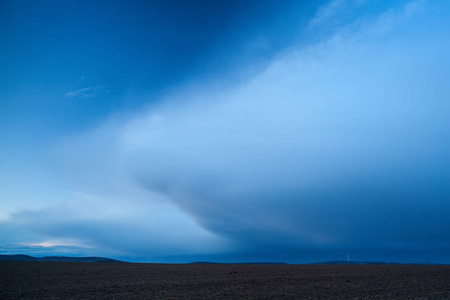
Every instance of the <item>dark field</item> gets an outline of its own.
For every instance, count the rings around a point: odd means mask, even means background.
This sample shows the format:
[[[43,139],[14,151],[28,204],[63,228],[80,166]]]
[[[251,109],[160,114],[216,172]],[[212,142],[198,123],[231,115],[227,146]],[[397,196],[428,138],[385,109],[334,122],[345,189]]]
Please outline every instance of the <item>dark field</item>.
[[[450,299],[450,266],[416,265],[262,265],[176,264],[89,263],[77,262],[21,262],[1,261],[0,266],[0,299],[96,299],[100,298],[113,299],[145,298],[150,299],[290,299],[320,298],[333,299],[353,298],[382,299],[396,298],[411,299]]]

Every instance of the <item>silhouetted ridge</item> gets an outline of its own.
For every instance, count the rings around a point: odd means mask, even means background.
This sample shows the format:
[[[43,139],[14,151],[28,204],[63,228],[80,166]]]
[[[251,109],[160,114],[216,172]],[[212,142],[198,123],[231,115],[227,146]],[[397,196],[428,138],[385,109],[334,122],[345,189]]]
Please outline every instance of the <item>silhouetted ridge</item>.
[[[393,262],[367,261],[327,261],[323,262],[311,263],[309,264],[316,265],[385,265],[398,264],[402,264],[400,263]]]
[[[0,260],[3,261],[37,261],[38,259],[34,257],[27,255],[20,254],[18,255],[0,255]]]
[[[19,255],[0,255],[0,260],[3,261],[48,261],[71,262],[121,262],[121,261],[113,259],[101,257],[77,257],[59,256],[55,256],[35,257],[27,255]]]
[[[286,264],[288,263],[282,262],[238,262],[224,263],[218,262],[200,261],[195,261],[197,262],[192,262],[189,264],[240,264],[247,265],[245,264],[268,265],[279,265]]]

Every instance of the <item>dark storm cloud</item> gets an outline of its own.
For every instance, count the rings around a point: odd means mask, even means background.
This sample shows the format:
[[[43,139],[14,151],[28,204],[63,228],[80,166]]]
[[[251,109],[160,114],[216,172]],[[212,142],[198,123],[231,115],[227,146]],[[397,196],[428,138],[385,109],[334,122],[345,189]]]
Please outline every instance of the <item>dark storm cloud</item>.
[[[264,248],[275,256],[311,248],[319,249],[370,248],[386,249],[390,247],[407,249],[447,247],[450,239],[449,208],[449,148],[448,87],[439,83],[449,74],[448,68],[430,68],[438,57],[444,66],[449,62],[446,50],[450,45],[442,39],[444,19],[430,20],[429,7],[417,1],[387,12],[377,18],[369,19],[339,29],[327,40],[304,50],[296,50],[273,61],[267,69],[237,89],[215,92],[203,87],[175,96],[188,98],[188,105],[162,105],[121,125],[108,125],[69,144],[67,151],[83,148],[85,153],[76,160],[81,163],[79,179],[87,172],[124,173],[130,181],[145,190],[165,195],[202,228],[216,235],[236,243],[248,253]],[[109,154],[107,158],[91,160],[90,149]]]
[[[328,27],[322,38],[307,42],[298,40],[289,47],[267,32],[247,45],[255,53],[263,53],[264,68],[251,58],[239,70],[254,67],[252,76],[231,87],[228,82],[236,78],[224,71],[223,85],[208,86],[204,81],[197,81],[166,96],[148,110],[111,120],[84,134],[66,139],[55,152],[55,160],[75,191],[73,203],[68,202],[56,209],[23,212],[12,217],[9,223],[32,229],[35,234],[48,237],[71,238],[100,249],[118,249],[124,253],[154,257],[203,257],[222,260],[279,260],[298,261],[316,256],[329,258],[349,251],[363,259],[382,258],[399,258],[403,254],[416,261],[431,253],[441,261],[450,261],[444,254],[450,249],[450,187],[450,149],[449,86],[445,83],[450,76],[450,43],[447,37],[449,6],[436,1],[403,1],[371,11],[363,1],[336,1],[321,8],[305,27],[309,35]],[[231,55],[225,58],[219,50],[220,42],[214,43],[214,54],[201,60],[208,69],[208,59],[233,60]],[[176,1],[160,5],[165,9],[178,11]],[[198,7],[194,5],[186,11],[196,15]],[[277,18],[270,28],[283,23]],[[233,19],[240,15],[233,10]]]

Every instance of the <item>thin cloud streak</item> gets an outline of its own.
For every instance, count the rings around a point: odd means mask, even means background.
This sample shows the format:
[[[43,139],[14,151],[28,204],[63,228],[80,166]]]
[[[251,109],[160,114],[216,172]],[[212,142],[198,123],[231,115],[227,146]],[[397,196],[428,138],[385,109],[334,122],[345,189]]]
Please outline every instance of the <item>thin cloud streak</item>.
[[[77,98],[75,97],[84,98],[89,98],[97,96],[100,93],[106,93],[108,92],[103,85],[96,85],[98,86],[84,88],[72,91],[65,94],[66,97],[71,98]]]
[[[343,5],[347,3],[348,3],[348,1],[342,0],[334,0],[325,5],[320,8],[315,17],[311,20],[309,24],[308,29],[311,29],[323,23],[331,18],[336,15],[339,11],[343,9]]]

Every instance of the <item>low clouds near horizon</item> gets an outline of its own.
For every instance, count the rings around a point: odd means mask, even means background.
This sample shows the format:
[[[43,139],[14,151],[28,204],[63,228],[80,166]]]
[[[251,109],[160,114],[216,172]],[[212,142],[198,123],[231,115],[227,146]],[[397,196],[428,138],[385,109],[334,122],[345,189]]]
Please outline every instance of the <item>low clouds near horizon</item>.
[[[200,83],[165,98],[159,104],[131,116],[114,118],[83,134],[65,139],[54,152],[55,160],[61,173],[74,190],[71,200],[40,210],[24,211],[11,215],[6,224],[48,239],[71,239],[115,255],[153,258],[168,255],[183,257],[221,255],[238,259],[245,253],[263,253],[260,258],[276,260],[284,253],[312,249],[408,249],[450,249],[450,130],[450,86],[447,82],[450,75],[449,5],[436,1],[413,1],[397,5],[374,15],[363,15],[340,25],[331,10],[343,1],[335,1],[320,10],[308,28],[312,32],[320,26],[335,28],[326,38],[307,45],[294,45],[272,60],[263,71],[233,87],[211,88]],[[350,1],[353,10],[364,8],[364,1]],[[291,261],[302,261],[293,255]]]

